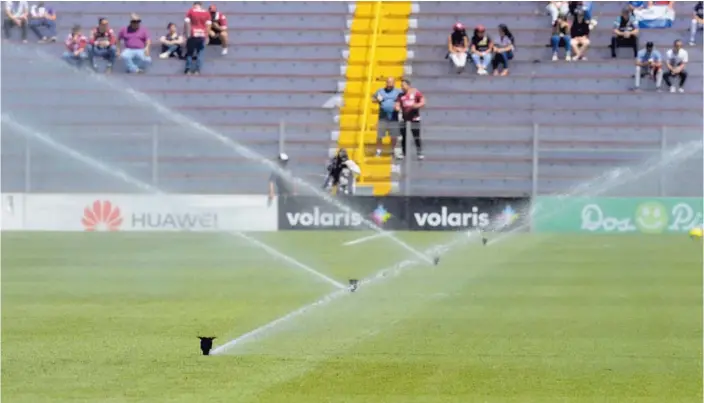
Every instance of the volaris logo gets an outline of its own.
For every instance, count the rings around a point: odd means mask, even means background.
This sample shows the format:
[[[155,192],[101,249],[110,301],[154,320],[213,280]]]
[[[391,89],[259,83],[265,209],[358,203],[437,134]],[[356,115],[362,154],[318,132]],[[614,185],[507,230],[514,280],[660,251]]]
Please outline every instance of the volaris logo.
[[[122,225],[123,219],[119,207],[115,206],[109,201],[103,201],[95,200],[93,204],[86,207],[81,222],[84,227],[85,231],[118,231]]]
[[[372,213],[371,216],[375,224],[380,226],[386,223],[392,216],[384,207],[384,206],[380,204],[377,207]]]
[[[287,212],[286,217],[291,227],[328,227],[332,228],[347,227],[354,227],[361,226],[364,221],[361,214],[352,212],[346,212],[330,213],[321,211],[319,207],[315,206],[311,212],[294,212],[296,213]]]
[[[635,223],[639,230],[644,233],[653,234],[661,233],[666,230],[669,220],[669,215],[666,207],[662,204],[658,202],[648,202],[640,204],[636,209],[635,216]]]

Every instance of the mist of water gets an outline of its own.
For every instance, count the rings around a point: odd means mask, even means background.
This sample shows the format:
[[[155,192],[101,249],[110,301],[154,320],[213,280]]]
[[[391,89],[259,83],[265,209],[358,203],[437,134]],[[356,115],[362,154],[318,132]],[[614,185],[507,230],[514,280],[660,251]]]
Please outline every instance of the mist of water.
[[[387,234],[384,230],[348,206],[317,187],[283,169],[276,163],[253,150],[198,122],[171,109],[144,93],[136,90],[125,83],[115,78],[90,72],[76,70],[62,61],[40,50],[30,51],[21,50],[22,53],[28,53],[31,58],[39,59],[45,66],[53,66],[64,74],[79,75],[88,79],[93,83],[104,87],[113,93],[120,94],[152,110],[165,119],[183,127],[189,128],[203,136],[219,142],[239,155],[247,159],[261,164],[290,181],[310,191],[313,195],[347,213],[359,215],[366,226],[376,232]],[[403,249],[427,263],[432,264],[432,258],[424,254],[392,234],[384,236]],[[17,50],[18,46],[8,45]]]
[[[26,136],[37,140],[55,150],[72,158],[82,163],[96,171],[116,178],[139,189],[152,194],[159,195],[168,195],[162,190],[136,178],[121,170],[113,166],[108,165],[84,153],[78,151],[59,142],[47,135],[17,121],[7,114],[2,114],[1,122],[11,127],[16,131]],[[293,267],[301,269],[323,280],[339,289],[346,289],[345,285],[283,253],[268,245],[256,239],[241,232],[233,231],[226,231],[227,234],[240,238],[258,247],[274,258],[281,260]]]

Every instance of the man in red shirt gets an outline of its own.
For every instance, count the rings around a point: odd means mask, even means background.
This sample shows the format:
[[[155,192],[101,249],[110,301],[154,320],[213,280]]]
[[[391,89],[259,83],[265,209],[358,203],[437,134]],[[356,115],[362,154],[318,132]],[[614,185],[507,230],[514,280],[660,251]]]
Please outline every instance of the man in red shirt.
[[[424,107],[426,102],[425,98],[421,92],[411,86],[411,82],[407,79],[403,79],[401,87],[403,92],[399,96],[397,102],[396,107],[402,114],[403,121],[401,129],[402,155],[405,157],[406,153],[406,135],[409,124],[415,144],[417,152],[417,156],[419,160],[424,160],[421,143],[420,109]]]
[[[210,45],[222,45],[222,55],[226,55],[228,52],[228,42],[227,21],[227,17],[223,13],[218,11],[215,5],[210,5],[209,10],[211,18]]]
[[[81,28],[79,25],[75,25],[65,41],[66,50],[63,55],[64,60],[81,68],[83,61],[88,59],[88,53],[85,51],[88,44],[88,40],[81,32]]]
[[[187,13],[184,22],[184,31],[187,38],[186,45],[186,61],[185,74],[199,74],[202,65],[203,57],[203,51],[208,43],[211,32],[211,17],[210,12],[202,8],[201,2],[196,1]]]
[[[99,25],[93,29],[88,48],[90,61],[94,69],[97,70],[97,63],[95,63],[95,57],[101,57],[108,61],[106,69],[106,73],[110,73],[116,57],[116,36],[113,30],[109,26],[109,21],[105,18],[99,18]]]

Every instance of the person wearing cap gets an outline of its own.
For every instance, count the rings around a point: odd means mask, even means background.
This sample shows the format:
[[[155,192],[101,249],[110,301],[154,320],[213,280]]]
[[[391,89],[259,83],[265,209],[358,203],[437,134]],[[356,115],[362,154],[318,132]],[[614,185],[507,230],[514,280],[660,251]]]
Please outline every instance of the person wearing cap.
[[[635,78],[635,83],[634,90],[639,90],[640,88],[641,78],[645,75],[647,75],[655,80],[657,90],[661,89],[663,79],[662,62],[662,56],[658,50],[654,48],[653,42],[647,42],[646,46],[638,52],[635,62],[636,67]]]
[[[289,196],[293,194],[293,185],[288,178],[291,174],[288,166],[289,156],[285,153],[280,153],[278,157],[278,163],[279,169],[273,171],[269,179],[269,206],[273,201],[275,196]]]
[[[228,51],[227,17],[223,13],[218,11],[216,5],[210,5],[208,10],[211,16],[210,45],[218,45],[222,46],[222,55],[227,55]]]
[[[634,58],[638,56],[638,41],[639,29],[635,18],[628,7],[622,9],[621,15],[615,20],[613,25],[614,27],[610,45],[612,58],[617,58],[617,48],[622,47],[629,47],[633,49]]]
[[[486,30],[483,25],[479,25],[474,29],[474,34],[471,40],[471,56],[473,61],[477,68],[477,73],[480,75],[485,75],[489,73],[487,71],[492,59],[493,43],[490,37],[486,34]]]
[[[453,30],[448,37],[448,53],[447,57],[451,60],[456,70],[457,74],[463,73],[467,61],[469,46],[469,39],[463,24],[458,22],[453,26]]]
[[[151,41],[149,31],[145,28],[141,26],[141,17],[133,12],[130,16],[130,24],[119,31],[117,43],[116,44],[117,48],[116,53],[124,62],[129,73],[142,73],[151,61],[150,51]],[[124,42],[124,50],[119,46]]]

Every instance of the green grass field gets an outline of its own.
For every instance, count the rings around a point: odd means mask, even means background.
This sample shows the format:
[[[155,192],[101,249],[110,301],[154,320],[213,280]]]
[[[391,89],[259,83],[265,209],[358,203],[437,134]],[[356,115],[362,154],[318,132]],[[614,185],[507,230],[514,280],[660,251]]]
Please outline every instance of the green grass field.
[[[417,266],[319,307],[229,351],[226,355],[200,357],[197,335],[217,335],[219,345],[334,291],[331,285],[273,258],[237,239],[223,235],[185,234],[55,234],[3,233],[2,242],[2,402],[171,402],[374,403],[649,402],[702,402],[702,244],[682,236],[555,236],[519,235],[484,248],[476,243],[449,252],[438,267]],[[358,232],[262,233],[252,235],[343,283],[350,277],[362,278],[410,256],[384,238],[348,247],[341,244],[368,234]],[[446,233],[406,233],[399,236],[422,250],[457,236]]]

